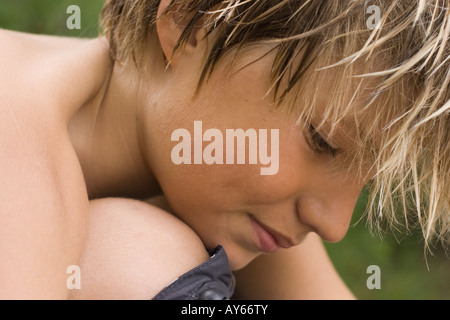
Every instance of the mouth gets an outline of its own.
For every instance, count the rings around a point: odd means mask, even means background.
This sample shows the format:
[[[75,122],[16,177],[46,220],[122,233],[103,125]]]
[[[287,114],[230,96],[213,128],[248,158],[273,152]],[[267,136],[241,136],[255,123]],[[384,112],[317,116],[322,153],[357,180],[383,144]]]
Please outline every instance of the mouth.
[[[249,214],[250,219],[256,239],[256,245],[259,250],[265,253],[273,253],[278,251],[283,248],[286,249],[293,247],[295,244],[293,240],[276,231],[265,225],[255,218],[253,215]]]

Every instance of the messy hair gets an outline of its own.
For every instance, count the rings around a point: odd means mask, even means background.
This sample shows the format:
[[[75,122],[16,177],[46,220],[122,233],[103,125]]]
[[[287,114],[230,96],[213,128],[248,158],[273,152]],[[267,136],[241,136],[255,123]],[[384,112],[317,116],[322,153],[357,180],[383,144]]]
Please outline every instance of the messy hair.
[[[349,163],[350,170],[357,170],[368,164],[373,175],[369,184],[370,196],[367,213],[375,226],[386,221],[392,226],[420,227],[428,245],[435,237],[447,242],[450,231],[450,57],[450,0],[339,0],[172,0],[162,17],[175,13],[185,28],[174,51],[180,50],[188,41],[192,33],[199,25],[207,30],[208,35],[214,34],[212,48],[206,57],[199,82],[199,87],[210,78],[220,60],[236,55],[249,45],[264,43],[273,44],[272,52],[276,53],[271,72],[273,95],[278,105],[287,104],[305,121],[311,118],[317,102],[315,97],[325,74],[333,69],[333,78],[327,92],[327,102],[322,125],[329,120],[336,129],[341,121],[353,119],[358,132],[353,138],[358,146]],[[120,62],[133,61],[137,67],[145,60],[145,43],[156,27],[159,0],[107,0],[102,13],[102,24],[105,35],[110,43],[112,57]],[[356,112],[370,114],[370,119],[363,126],[357,118],[350,116]],[[379,17],[372,25],[368,23],[374,8],[379,8]],[[356,95],[363,92],[367,99],[355,109]]]

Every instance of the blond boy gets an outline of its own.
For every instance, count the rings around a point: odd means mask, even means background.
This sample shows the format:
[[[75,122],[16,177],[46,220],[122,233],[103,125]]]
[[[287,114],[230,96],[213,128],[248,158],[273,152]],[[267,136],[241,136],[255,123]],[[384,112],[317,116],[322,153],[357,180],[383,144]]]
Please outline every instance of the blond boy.
[[[0,154],[0,215],[0,255],[0,294],[0,298],[101,298],[152,299],[173,280],[211,259],[207,251],[222,245],[237,279],[233,294],[238,298],[292,299],[353,297],[334,271],[320,241],[340,241],[347,231],[355,203],[364,185],[371,190],[369,218],[374,223],[418,223],[428,244],[437,238],[447,241],[450,221],[449,208],[450,13],[450,1],[368,1],[287,0],[283,1],[107,0],[102,17],[105,37],[92,40],[73,40],[0,31],[0,78]],[[217,159],[218,145],[210,149],[211,163],[174,162],[170,155],[181,138],[172,136],[179,129],[191,130],[198,121],[217,139],[218,133],[236,129],[277,132],[279,137],[269,148],[278,153],[279,167],[273,175],[261,175],[262,162],[222,163]],[[82,275],[83,289],[71,292],[67,285],[67,267],[79,264]],[[209,141],[202,132],[202,141],[191,141],[205,154]],[[369,5],[379,8],[379,19],[371,24]],[[185,157],[188,149],[180,149],[179,157]]]

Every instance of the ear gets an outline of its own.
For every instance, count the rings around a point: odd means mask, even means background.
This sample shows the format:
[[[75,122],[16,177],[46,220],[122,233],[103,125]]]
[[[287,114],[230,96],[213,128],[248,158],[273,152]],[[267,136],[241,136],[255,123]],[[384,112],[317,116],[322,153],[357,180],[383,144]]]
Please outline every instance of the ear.
[[[167,61],[172,65],[176,64],[180,55],[190,55],[199,49],[200,43],[205,39],[206,31],[200,26],[201,22],[200,20],[193,29],[189,39],[186,44],[186,46],[178,49],[175,57],[173,54],[179,40],[190,21],[191,16],[182,20],[179,13],[173,11],[168,13],[163,16],[164,11],[166,10],[171,2],[171,0],[161,0],[158,10],[157,20],[156,24],[157,32],[163,52]]]

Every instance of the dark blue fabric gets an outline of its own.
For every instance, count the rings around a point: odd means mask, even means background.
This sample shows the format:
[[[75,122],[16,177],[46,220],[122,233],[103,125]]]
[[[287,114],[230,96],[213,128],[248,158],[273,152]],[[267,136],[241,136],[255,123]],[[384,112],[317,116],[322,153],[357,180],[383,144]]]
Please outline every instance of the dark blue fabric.
[[[202,264],[181,276],[174,281],[153,298],[153,300],[221,300],[230,299],[234,291],[233,277],[228,258],[223,247],[219,246],[210,253],[210,258]]]

